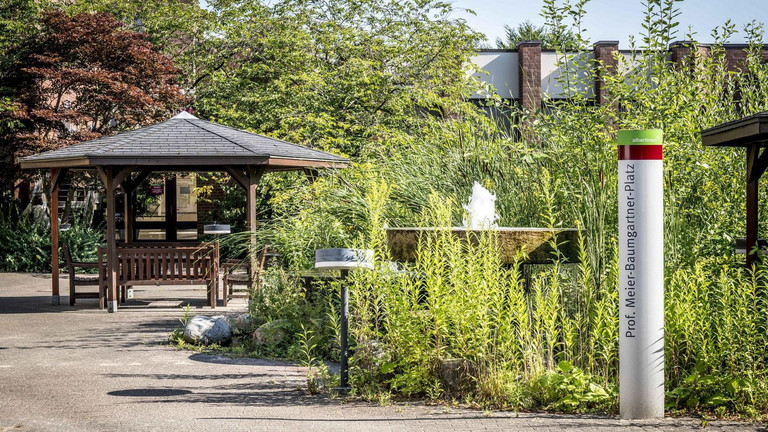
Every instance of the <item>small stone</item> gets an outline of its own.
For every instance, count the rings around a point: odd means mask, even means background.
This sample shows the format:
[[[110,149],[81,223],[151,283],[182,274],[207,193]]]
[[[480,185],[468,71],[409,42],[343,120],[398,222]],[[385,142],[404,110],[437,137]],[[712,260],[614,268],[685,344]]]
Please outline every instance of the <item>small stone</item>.
[[[375,339],[371,339],[364,343],[365,348],[370,354],[372,358],[378,362],[380,362],[388,360],[388,353],[386,345],[380,341]]]
[[[287,333],[286,329],[288,326],[288,320],[279,319],[268,322],[262,325],[254,331],[253,336],[254,344],[258,346],[274,346],[278,345],[285,340]]]
[[[189,343],[200,343],[205,345],[214,344],[222,345],[230,341],[232,337],[232,329],[226,317],[222,316],[216,316],[212,317],[199,315],[190,319],[184,329],[184,340]]]

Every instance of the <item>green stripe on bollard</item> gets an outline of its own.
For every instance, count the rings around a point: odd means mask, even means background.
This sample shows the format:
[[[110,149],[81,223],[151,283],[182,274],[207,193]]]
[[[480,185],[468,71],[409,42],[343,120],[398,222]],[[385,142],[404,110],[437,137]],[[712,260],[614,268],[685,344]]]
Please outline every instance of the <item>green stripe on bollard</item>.
[[[660,129],[645,129],[643,130],[620,130],[618,134],[618,146],[631,145],[663,145],[663,131]]]

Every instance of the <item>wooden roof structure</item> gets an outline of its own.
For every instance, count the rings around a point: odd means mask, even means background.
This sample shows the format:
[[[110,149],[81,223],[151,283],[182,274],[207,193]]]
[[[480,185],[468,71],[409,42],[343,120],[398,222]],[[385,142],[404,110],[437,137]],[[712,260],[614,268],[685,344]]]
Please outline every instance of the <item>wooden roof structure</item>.
[[[115,190],[119,188],[125,193],[125,243],[133,242],[135,217],[133,205],[135,190],[152,172],[227,172],[246,192],[246,227],[253,233],[256,227],[256,190],[262,175],[267,172],[302,170],[312,179],[320,168],[345,168],[350,160],[336,155],[200,119],[186,112],[182,112],[169,120],[137,129],[22,158],[20,162],[23,169],[51,169],[51,185],[52,295],[53,304],[59,304],[58,255],[59,245],[58,192],[61,182],[68,170],[97,170],[103,182],[106,190],[108,309],[115,312],[117,308],[117,292],[115,270],[116,243],[115,218],[116,211]],[[176,241],[176,219],[172,217],[166,228],[166,241]],[[251,242],[255,247],[256,239],[252,237]]]
[[[714,126],[701,132],[703,144],[707,146],[724,147],[742,147],[746,149],[746,171],[745,175],[746,187],[746,249],[747,253],[746,264],[749,269],[753,265],[756,256],[753,252],[758,243],[758,182],[768,167],[768,116],[768,112],[762,112],[744,118]]]

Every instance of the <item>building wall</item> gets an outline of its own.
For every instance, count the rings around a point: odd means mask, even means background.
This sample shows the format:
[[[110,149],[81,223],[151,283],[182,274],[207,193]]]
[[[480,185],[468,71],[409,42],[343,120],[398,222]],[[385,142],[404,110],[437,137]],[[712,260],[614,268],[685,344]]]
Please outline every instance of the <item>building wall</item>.
[[[503,99],[511,99],[518,100],[520,95],[519,80],[520,73],[518,65],[518,55],[517,51],[504,50],[485,50],[480,52],[471,59],[472,63],[477,66],[485,72],[478,72],[473,75],[478,77],[483,81],[492,85],[498,94]],[[472,99],[486,99],[489,95],[482,93],[476,93],[472,95]]]
[[[488,85],[503,99],[513,100],[525,107],[536,109],[540,108],[542,99],[565,99],[569,97],[568,88],[562,81],[564,72],[558,65],[562,56],[553,51],[541,50],[539,42],[521,42],[517,50],[504,50],[492,49],[480,50],[470,61],[482,71],[473,74]],[[597,104],[609,103],[608,96],[601,83],[601,74],[609,73],[617,67],[617,61],[612,58],[617,50],[631,65],[632,53],[620,49],[618,41],[599,41],[594,44],[593,51],[579,54],[569,54],[574,57],[572,61],[573,66],[583,71],[577,84],[570,87],[595,100]],[[727,67],[732,71],[744,69],[748,46],[744,44],[724,44]],[[668,59],[677,67],[684,67],[691,57],[689,42],[681,41],[670,44]],[[595,58],[603,67],[592,82],[589,68],[593,67]],[[470,97],[478,103],[490,96],[485,92],[477,92]],[[700,43],[698,49],[702,55],[707,56],[710,52],[710,45]],[[763,49],[763,61],[768,61],[768,44]],[[537,76],[540,83],[534,82]]]
[[[577,92],[588,97],[594,97],[594,82],[588,81],[590,78],[589,70],[591,62],[594,57],[593,53],[584,53],[573,55],[563,62],[564,56],[551,51],[547,51],[541,53],[541,97],[549,99],[565,99],[570,97],[570,92]],[[570,83],[566,82],[566,68],[576,70],[575,82]],[[558,66],[562,63],[565,63],[564,67]]]

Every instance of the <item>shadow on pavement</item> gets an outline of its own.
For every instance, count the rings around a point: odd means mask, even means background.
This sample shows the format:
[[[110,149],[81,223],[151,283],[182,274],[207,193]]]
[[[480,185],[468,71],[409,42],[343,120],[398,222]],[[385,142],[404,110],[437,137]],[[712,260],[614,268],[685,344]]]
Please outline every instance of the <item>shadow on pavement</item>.
[[[139,389],[131,389],[108,392],[107,394],[111,396],[143,397],[164,397],[185,395],[192,393],[190,390],[179,389],[155,388],[143,388]]]
[[[189,356],[189,360],[205,363],[220,364],[242,365],[265,366],[277,366],[281,367],[292,366],[298,366],[293,362],[262,359],[247,357],[231,357],[223,355],[199,353],[196,353]]]

